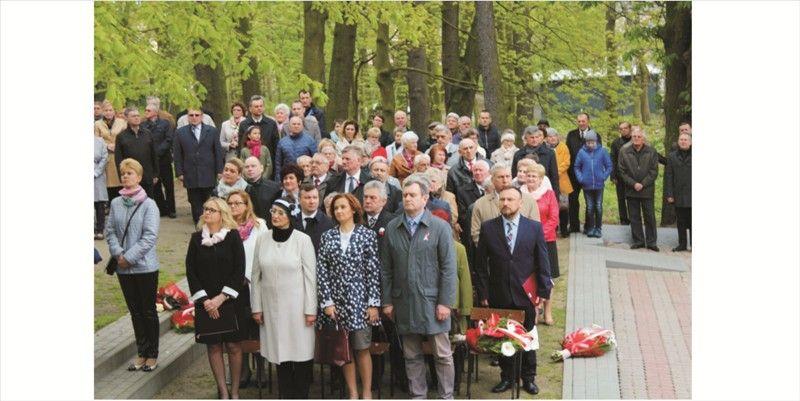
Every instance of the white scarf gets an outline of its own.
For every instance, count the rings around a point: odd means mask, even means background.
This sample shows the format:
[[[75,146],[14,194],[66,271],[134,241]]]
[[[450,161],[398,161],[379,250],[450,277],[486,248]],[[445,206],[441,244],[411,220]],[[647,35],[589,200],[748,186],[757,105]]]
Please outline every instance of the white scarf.
[[[205,246],[210,247],[224,240],[227,234],[231,230],[227,228],[223,228],[215,234],[211,235],[208,229],[207,225],[204,225],[202,229],[202,237],[201,244]]]
[[[548,177],[544,175],[542,182],[536,190],[530,191],[526,184],[525,187],[535,200],[539,200],[547,191],[552,189],[552,186]]]

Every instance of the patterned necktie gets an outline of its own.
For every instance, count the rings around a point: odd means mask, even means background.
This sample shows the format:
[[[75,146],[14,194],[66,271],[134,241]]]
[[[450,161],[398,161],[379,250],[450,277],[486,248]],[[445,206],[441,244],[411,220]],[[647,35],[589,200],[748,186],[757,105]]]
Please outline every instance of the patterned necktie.
[[[418,222],[411,220],[413,221],[409,221],[408,228],[411,235],[412,236],[413,236],[417,228]]]
[[[373,216],[368,218],[368,223],[369,227],[373,227],[375,224],[377,219],[378,218]]]
[[[355,183],[355,178],[351,176],[349,177],[348,178],[348,187],[346,190],[347,193],[351,193],[354,189],[356,184]]]
[[[316,188],[319,188],[320,182],[319,178],[317,177],[315,177],[314,180],[314,184]]]
[[[510,222],[506,222],[506,238],[509,248],[509,250],[513,252],[513,239],[512,223]]]

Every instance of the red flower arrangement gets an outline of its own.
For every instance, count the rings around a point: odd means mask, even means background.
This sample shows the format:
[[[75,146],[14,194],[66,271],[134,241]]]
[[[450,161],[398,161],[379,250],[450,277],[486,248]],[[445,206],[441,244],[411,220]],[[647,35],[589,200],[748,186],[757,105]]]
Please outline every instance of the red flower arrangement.
[[[193,332],[194,330],[194,316],[195,306],[187,304],[180,309],[174,312],[171,318],[171,322],[173,327],[176,332],[180,333]]]
[[[532,351],[539,348],[538,334],[535,327],[530,332],[526,332],[524,326],[515,320],[506,318],[501,318],[496,314],[491,314],[490,318],[487,322],[479,321],[477,328],[468,329],[466,332],[466,340],[468,344],[474,351],[483,353],[500,354],[511,357],[518,351]]]
[[[593,325],[589,328],[582,328],[566,335],[562,343],[563,350],[559,351],[554,351],[551,355],[552,361],[558,361],[567,359],[571,357],[590,357],[601,356],[616,346],[615,334],[610,330],[604,329],[598,325]]]
[[[180,309],[184,306],[189,304],[189,300],[187,295],[174,283],[170,282],[158,289],[156,300],[156,304],[161,306],[164,310],[175,310]]]

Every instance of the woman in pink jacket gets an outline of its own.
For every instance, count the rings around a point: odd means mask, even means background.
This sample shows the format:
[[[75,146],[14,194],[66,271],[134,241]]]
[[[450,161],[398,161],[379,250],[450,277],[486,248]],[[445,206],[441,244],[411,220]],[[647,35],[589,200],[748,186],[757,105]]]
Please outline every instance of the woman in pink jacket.
[[[526,184],[528,191],[534,198],[537,202],[541,221],[548,252],[552,278],[560,277],[559,271],[557,249],[556,243],[557,239],[557,235],[556,231],[559,223],[559,204],[555,194],[549,183],[543,183],[546,172],[545,167],[537,163],[524,168],[527,180]],[[554,322],[552,316],[552,305],[550,299],[544,300],[544,323],[551,326]]]

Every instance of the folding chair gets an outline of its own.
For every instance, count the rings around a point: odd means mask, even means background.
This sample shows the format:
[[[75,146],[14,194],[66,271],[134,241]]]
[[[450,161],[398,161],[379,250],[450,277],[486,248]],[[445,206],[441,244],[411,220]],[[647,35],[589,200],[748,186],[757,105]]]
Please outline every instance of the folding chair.
[[[506,318],[515,320],[519,322],[524,322],[525,314],[523,310],[502,309],[478,307],[474,307],[470,316],[471,326],[477,328],[477,321],[482,320],[486,321],[490,318],[492,314],[496,314],[502,318]],[[470,348],[468,360],[467,385],[467,398],[471,400],[471,382],[473,369],[475,374],[475,382],[478,383],[478,358],[480,354]],[[511,398],[515,399],[519,398],[520,390],[521,362],[521,353],[517,352],[514,357],[514,386],[512,387]]]

